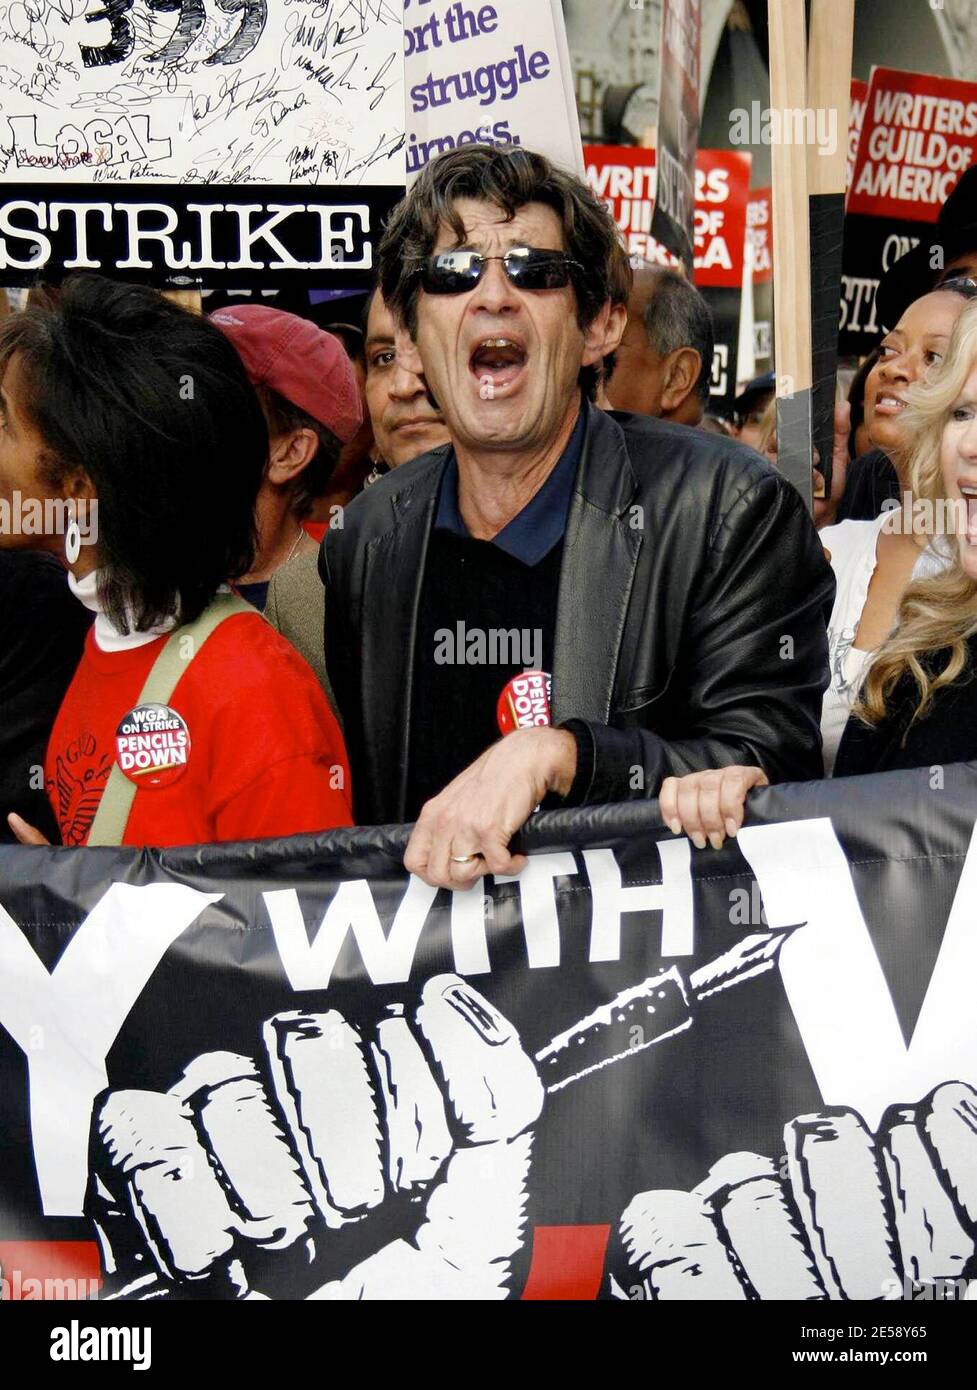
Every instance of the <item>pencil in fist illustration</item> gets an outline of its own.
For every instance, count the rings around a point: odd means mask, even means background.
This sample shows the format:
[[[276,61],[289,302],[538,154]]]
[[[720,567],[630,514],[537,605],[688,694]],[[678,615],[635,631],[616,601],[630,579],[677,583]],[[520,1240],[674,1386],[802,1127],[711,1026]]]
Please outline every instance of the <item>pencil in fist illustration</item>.
[[[89,1210],[98,1231],[115,1297],[202,1296],[267,1297],[297,1284],[309,1298],[504,1298],[511,1292],[514,1263],[526,1240],[526,1194],[534,1124],[542,1107],[543,1085],[513,1026],[481,994],[456,975],[441,975],[424,984],[417,1007],[394,1006],[373,1026],[361,1028],[336,1011],[288,1011],[269,1019],[254,1058],[218,1051],[195,1058],[169,1092],[109,1091],[96,1104],[93,1120]]]
[[[786,1174],[769,1159],[753,1153],[728,1153],[693,1191],[651,1191],[636,1196],[623,1213],[608,1264],[611,1292],[618,1298],[683,1299],[879,1300],[903,1288],[905,1279],[919,1285],[960,1279],[970,1269],[977,1245],[977,1090],[962,1081],[947,1081],[916,1105],[890,1106],[874,1136],[854,1110],[838,1107],[795,1119],[785,1128]]]

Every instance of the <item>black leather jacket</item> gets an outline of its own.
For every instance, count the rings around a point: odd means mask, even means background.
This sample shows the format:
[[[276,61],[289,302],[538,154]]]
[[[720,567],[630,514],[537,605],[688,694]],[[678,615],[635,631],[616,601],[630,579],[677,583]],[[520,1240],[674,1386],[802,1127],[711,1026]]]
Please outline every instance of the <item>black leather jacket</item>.
[[[605,413],[588,404],[586,437],[568,517],[560,579],[553,677],[553,722],[572,720],[589,770],[576,800],[599,803],[654,796],[665,776],[734,763],[761,765],[772,781],[821,778],[821,698],[828,681],[826,626],[834,595],[834,578],[798,493],[753,451],[726,439],[641,416]],[[397,469],[352,501],[341,528],[327,531],[318,562],[326,590],[325,649],[329,674],[342,712],[352,772],[354,806],[358,823],[394,823],[404,819],[417,612],[426,548],[448,450],[443,446]]]

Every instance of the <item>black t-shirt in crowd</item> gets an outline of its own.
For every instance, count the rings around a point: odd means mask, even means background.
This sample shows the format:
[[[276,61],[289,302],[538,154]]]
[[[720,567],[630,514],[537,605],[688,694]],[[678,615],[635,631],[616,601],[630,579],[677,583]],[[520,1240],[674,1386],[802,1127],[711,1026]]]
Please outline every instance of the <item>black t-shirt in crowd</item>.
[[[76,670],[92,616],[69,591],[65,569],[53,556],[32,552],[0,549],[0,842],[11,843],[14,839],[5,819],[10,811],[17,812],[55,843],[60,839],[43,785],[42,772],[49,735],[64,694]]]

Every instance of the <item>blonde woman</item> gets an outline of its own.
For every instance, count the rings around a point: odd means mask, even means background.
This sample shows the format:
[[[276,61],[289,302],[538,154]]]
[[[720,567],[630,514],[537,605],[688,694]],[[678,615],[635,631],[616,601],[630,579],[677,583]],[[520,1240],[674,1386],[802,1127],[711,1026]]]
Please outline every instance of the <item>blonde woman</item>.
[[[820,530],[820,538],[828,554],[837,582],[836,597],[828,627],[830,682],[824,698],[821,723],[825,772],[831,776],[839,744],[872,655],[893,629],[902,596],[909,584],[939,573],[947,561],[948,551],[935,541],[931,527],[905,524],[915,516],[908,460],[912,442],[907,419],[908,400],[914,387],[927,381],[943,361],[956,322],[977,291],[973,281],[956,279],[911,303],[880,346],[878,359],[866,382],[865,409],[873,442],[884,449],[896,469],[901,491],[900,502],[871,520],[846,520]]]
[[[940,572],[911,582],[898,601],[897,626],[871,657],[857,702],[845,728],[835,766],[835,777],[977,759],[977,301],[970,301],[959,316],[944,357],[926,382],[907,391],[906,430],[911,441],[906,468],[915,501],[928,511],[934,531],[945,533],[950,544],[948,563]],[[659,797],[663,817],[674,833],[686,832],[697,845],[721,845],[726,834],[734,836],[742,823],[745,797],[750,788],[767,784],[761,768],[734,766],[665,780]]]
[[[834,775],[840,776],[977,759],[977,313],[977,302],[971,302],[959,318],[945,361],[926,390],[913,393],[911,427],[914,444],[909,461],[912,490],[933,515],[935,529],[948,533],[953,543],[949,565],[938,574],[911,584],[902,596],[896,629],[874,655],[840,746]]]

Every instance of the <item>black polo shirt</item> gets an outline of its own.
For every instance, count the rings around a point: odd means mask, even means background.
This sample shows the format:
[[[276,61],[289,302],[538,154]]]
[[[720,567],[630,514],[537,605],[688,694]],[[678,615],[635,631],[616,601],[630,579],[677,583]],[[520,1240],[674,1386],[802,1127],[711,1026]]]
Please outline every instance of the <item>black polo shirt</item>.
[[[526,669],[539,668],[552,673],[559,580],[566,523],[585,436],[585,416],[581,411],[565,451],[540,489],[518,515],[490,541],[472,539],[458,510],[458,467],[453,452],[446,465],[422,583],[415,654],[406,818],[415,819],[423,805],[500,737],[495,708],[505,683]]]

